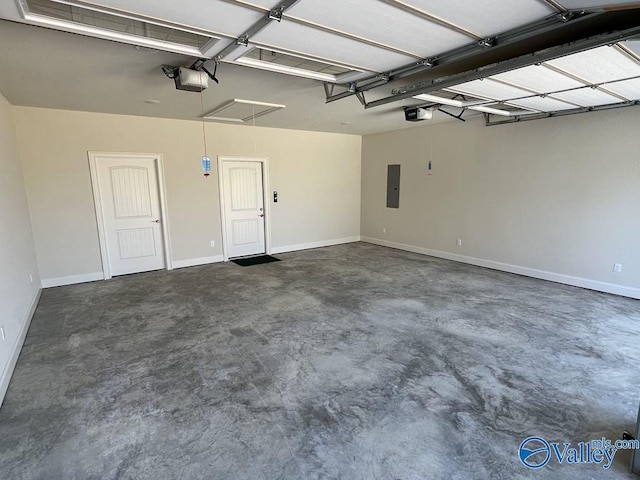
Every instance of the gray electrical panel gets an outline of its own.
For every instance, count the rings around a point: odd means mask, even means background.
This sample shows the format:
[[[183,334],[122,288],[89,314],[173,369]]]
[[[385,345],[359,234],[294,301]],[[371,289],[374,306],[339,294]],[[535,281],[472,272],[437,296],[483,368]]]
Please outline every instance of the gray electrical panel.
[[[387,178],[387,201],[386,206],[389,208],[399,208],[400,184],[400,169],[401,165],[388,165]]]

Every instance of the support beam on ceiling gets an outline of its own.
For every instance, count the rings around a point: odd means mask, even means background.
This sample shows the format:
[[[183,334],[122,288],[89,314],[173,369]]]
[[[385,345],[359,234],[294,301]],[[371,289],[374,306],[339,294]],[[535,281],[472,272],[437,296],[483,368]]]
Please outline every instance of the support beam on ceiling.
[[[481,45],[477,41],[437,56],[419,61],[387,72],[384,78],[374,76],[360,80],[358,84],[358,91],[364,91],[381,87],[385,84],[424,73],[428,75],[433,71],[439,75],[444,76],[495,62],[495,50],[502,51],[514,45],[525,44],[535,38],[542,38],[564,27],[599,14],[601,12],[586,12],[580,11],[568,22],[564,22],[555,14],[523,26],[508,31],[501,34],[495,39],[494,46],[488,48]],[[344,92],[326,98],[327,103],[342,99],[354,94],[350,92]],[[511,57],[516,56],[512,52]]]
[[[427,93],[518,68],[542,62],[604,45],[616,43],[640,34],[640,8],[612,11],[573,12],[572,18],[566,22],[556,18],[555,24],[548,23],[554,16],[548,18],[546,22],[537,22],[499,36],[494,47],[473,52],[454,52],[445,59],[439,60],[429,69],[398,76],[389,75],[390,82],[399,78],[412,77],[413,83],[394,88],[389,96],[367,103],[366,108],[371,108],[401,100],[423,93]],[[369,84],[359,84],[356,91],[379,87],[373,79]],[[338,95],[342,98],[352,93],[344,92]]]
[[[485,126],[494,126],[521,122],[540,119],[557,117],[585,113],[622,108],[640,105],[640,101],[629,101],[605,105],[586,107],[580,107],[580,108],[550,112],[535,113],[510,117],[499,116],[488,113],[484,113],[485,121]],[[500,118],[500,120],[491,120],[496,117]]]
[[[422,93],[426,93],[494,75],[515,69],[543,62],[571,54],[576,53],[623,40],[640,32],[640,21],[634,27],[613,33],[607,33],[537,51],[483,66],[444,77],[434,77],[420,81],[415,84],[403,86],[393,90],[391,95],[367,104],[365,108],[371,108],[401,100]]]

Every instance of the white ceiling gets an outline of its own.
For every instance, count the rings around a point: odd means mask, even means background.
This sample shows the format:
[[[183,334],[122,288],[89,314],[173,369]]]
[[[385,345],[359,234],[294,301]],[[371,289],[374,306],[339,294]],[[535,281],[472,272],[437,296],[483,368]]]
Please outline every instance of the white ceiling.
[[[154,23],[208,37],[206,45],[197,47],[105,30],[86,23],[76,9],[72,20],[37,15],[36,0],[0,0],[0,19],[0,37],[0,90],[12,104],[20,105],[184,119],[199,118],[202,111],[200,93],[177,91],[159,67],[164,64],[189,66],[196,57],[209,58],[222,55],[217,74],[220,84],[211,83],[203,96],[205,113],[235,98],[286,105],[286,108],[255,119],[255,125],[362,134],[410,127],[403,119],[402,107],[421,103],[410,99],[365,111],[355,97],[326,104],[321,81],[241,66],[245,54],[255,47],[351,69],[353,78],[369,76],[405,66],[549,16],[559,12],[558,3],[544,0],[449,0],[445,2],[437,0],[299,0],[284,12],[282,21],[264,21],[270,9],[281,3],[275,0],[193,0],[178,2],[159,2],[155,0],[53,0],[81,8],[80,13],[93,9],[128,19]],[[545,112],[640,99],[640,63],[632,52],[640,50],[634,41],[621,48],[605,47],[452,87],[449,92],[467,95],[497,109],[508,106]],[[250,63],[264,69],[288,70],[286,66],[250,59]],[[595,2],[562,0],[560,7],[576,8],[590,6]],[[308,71],[308,76],[339,83],[343,77]],[[236,46],[236,40],[249,30],[248,46]],[[629,2],[599,0],[596,5],[636,4]],[[434,122],[450,118],[437,113]],[[47,29],[24,24],[47,25]]]
[[[192,61],[183,56],[171,53],[137,50],[134,46],[75,35],[48,29],[0,21],[0,92],[14,105],[193,120],[201,117],[200,94],[176,90],[173,82],[162,73],[160,64],[188,64]],[[286,105],[286,109],[256,119],[255,124],[260,126],[358,134],[393,130],[408,127],[404,119],[401,105],[396,104],[366,112],[354,97],[326,105],[322,84],[316,81],[223,63],[218,70],[219,86],[210,81],[210,86],[204,93],[205,113],[234,98],[261,101]],[[159,100],[160,104],[147,104],[143,100]],[[349,126],[340,123],[351,122]]]

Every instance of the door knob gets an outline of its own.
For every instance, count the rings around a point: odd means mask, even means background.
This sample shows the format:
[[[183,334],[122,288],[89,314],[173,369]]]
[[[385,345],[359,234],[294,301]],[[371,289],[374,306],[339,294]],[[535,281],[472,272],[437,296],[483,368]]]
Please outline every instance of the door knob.
[[[152,223],[160,223],[160,222],[159,218],[158,220],[153,220]]]

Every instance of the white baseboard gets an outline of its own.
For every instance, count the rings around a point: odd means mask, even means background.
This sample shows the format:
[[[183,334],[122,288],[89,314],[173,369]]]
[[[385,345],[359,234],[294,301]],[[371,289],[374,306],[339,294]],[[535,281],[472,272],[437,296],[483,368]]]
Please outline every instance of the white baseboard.
[[[223,255],[217,255],[215,256],[205,257],[189,259],[185,260],[173,261],[172,266],[174,269],[179,268],[183,268],[215,263],[223,262],[224,260]]]
[[[97,281],[104,280],[104,272],[96,272],[94,273],[77,275],[45,279],[41,280],[42,288],[48,288],[60,286],[76,284]]]
[[[360,241],[360,236],[355,236],[338,239],[336,239],[300,244],[283,246],[279,247],[272,247],[271,252],[273,254],[283,253],[302,250],[325,247],[330,246],[348,243],[351,243]]]
[[[56,278],[42,279],[41,284],[43,288],[47,288],[97,281],[104,280],[104,272],[94,272],[96,273],[69,276]],[[221,255],[206,257],[183,260],[173,261],[171,265],[172,269],[189,267],[213,263],[222,262],[224,257]]]
[[[435,257],[512,273],[555,282],[588,289],[604,292],[636,299],[640,299],[640,289],[636,288],[567,275],[489,260],[446,252],[435,250],[369,237],[362,237],[363,242],[389,247]]]
[[[6,393],[20,353],[34,314],[38,304],[41,294],[42,289],[38,289],[31,303],[31,305],[23,322],[23,324],[12,350],[9,360],[4,369],[0,378],[0,407],[2,404]]]

